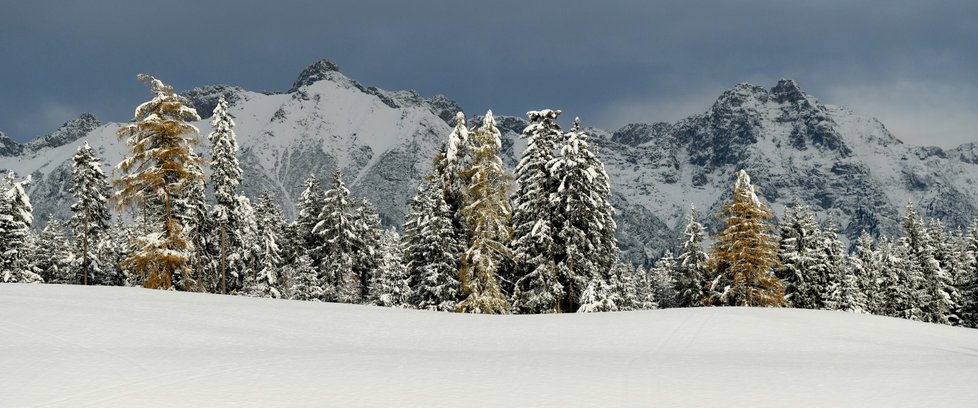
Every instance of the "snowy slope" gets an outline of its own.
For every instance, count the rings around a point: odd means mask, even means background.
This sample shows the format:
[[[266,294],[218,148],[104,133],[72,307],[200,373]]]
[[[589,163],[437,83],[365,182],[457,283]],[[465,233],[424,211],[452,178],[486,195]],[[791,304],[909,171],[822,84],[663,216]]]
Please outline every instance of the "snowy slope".
[[[484,316],[388,309],[376,307],[153,291],[136,288],[0,284],[0,405],[7,408],[38,407],[444,407],[647,407],[651,406],[806,407],[972,407],[978,405],[978,331],[842,312],[728,308],[707,308],[585,315],[533,316]]]

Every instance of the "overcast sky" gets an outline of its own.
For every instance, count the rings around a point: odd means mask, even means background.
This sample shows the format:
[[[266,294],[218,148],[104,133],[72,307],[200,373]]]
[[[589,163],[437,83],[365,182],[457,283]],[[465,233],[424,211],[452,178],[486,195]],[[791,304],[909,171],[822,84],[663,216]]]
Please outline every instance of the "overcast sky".
[[[416,89],[425,95],[446,94],[472,114],[490,108],[499,114],[522,115],[526,110],[553,107],[583,118],[584,124],[613,129],[630,122],[672,121],[706,110],[722,91],[744,81],[771,88],[780,77],[796,79],[804,90],[828,104],[843,105],[879,118],[899,138],[911,143],[949,147],[978,139],[978,1],[694,1],[672,2],[632,1],[313,1],[155,1],[113,0],[59,1],[5,1],[0,10],[0,129],[20,142],[47,133],[83,112],[91,112],[104,121],[130,120],[134,107],[150,96],[135,76],[141,72],[153,73],[179,90],[222,82],[254,90],[286,91],[303,68],[322,57],[332,60],[351,78],[385,89]]]

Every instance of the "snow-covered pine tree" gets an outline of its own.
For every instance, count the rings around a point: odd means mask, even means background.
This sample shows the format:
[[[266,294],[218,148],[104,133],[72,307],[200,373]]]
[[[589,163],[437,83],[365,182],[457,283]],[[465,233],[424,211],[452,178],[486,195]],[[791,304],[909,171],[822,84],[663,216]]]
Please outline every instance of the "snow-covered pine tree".
[[[882,305],[882,314],[888,316],[916,320],[922,320],[922,313],[920,308],[919,293],[918,287],[922,279],[919,266],[911,260],[908,248],[901,244],[892,242],[886,237],[882,237],[877,246],[877,257],[882,273],[881,289],[884,301]]]
[[[597,275],[590,280],[581,294],[580,299],[580,305],[577,311],[579,313],[609,312],[618,311],[618,306],[614,303],[613,294],[613,288],[606,280],[599,275]]]
[[[126,261],[130,269],[144,276],[144,287],[168,289],[173,287],[174,275],[183,274],[188,267],[190,245],[184,231],[185,227],[175,210],[179,200],[185,200],[188,187],[203,176],[193,170],[199,159],[191,154],[191,145],[196,144],[198,129],[188,122],[200,120],[195,110],[185,105],[186,99],[176,94],[170,86],[148,75],[142,74],[137,77],[146,83],[155,95],[153,99],[137,107],[134,122],[119,129],[119,139],[125,139],[131,153],[117,167],[125,174],[114,183],[120,188],[113,197],[120,207],[140,207],[152,222],[153,231],[137,238],[140,247]]]
[[[669,308],[676,307],[676,301],[678,297],[673,276],[677,267],[675,259],[670,251],[666,251],[664,255],[657,261],[649,271],[652,289],[655,297],[658,301],[659,308]]]
[[[705,230],[699,219],[698,211],[691,205],[689,214],[681,236],[681,251],[677,258],[676,273],[674,277],[676,293],[675,307],[692,307],[701,306],[705,296],[704,289],[708,282],[705,269],[708,257],[702,246]]]
[[[457,111],[456,118],[456,124],[449,136],[446,146],[436,155],[433,167],[441,179],[439,185],[444,189],[445,201],[449,207],[452,215],[453,225],[461,239],[466,239],[467,231],[461,212],[463,204],[466,181],[462,174],[471,164],[474,145],[466,124],[465,114]]]
[[[908,203],[906,215],[903,222],[904,235],[900,243],[907,249],[908,257],[912,264],[913,276],[918,283],[913,286],[918,290],[919,307],[922,313],[921,319],[927,322],[949,324],[953,313],[958,308],[952,302],[954,297],[951,293],[954,289],[950,278],[934,257],[934,248],[929,234],[925,227],[921,218],[917,215],[912,203]]]
[[[472,135],[475,146],[470,167],[461,173],[468,182],[465,187],[462,214],[470,232],[469,246],[463,256],[459,278],[466,298],[460,302],[457,309],[462,312],[500,314],[509,312],[510,306],[500,288],[498,276],[498,266],[509,253],[508,246],[512,234],[509,226],[511,211],[508,199],[508,184],[512,178],[504,169],[498,153],[501,148],[500,133],[490,110],[484,118],[483,125]]]
[[[611,277],[610,282],[614,294],[613,299],[614,303],[618,306],[618,311],[628,311],[640,309],[640,305],[639,282],[636,278],[635,269],[631,264],[621,261],[614,264],[610,272]]]
[[[190,155],[196,158],[188,167],[195,175],[187,185],[184,199],[177,202],[175,207],[184,227],[184,234],[187,238],[190,257],[188,261],[189,267],[184,269],[182,274],[175,275],[173,285],[183,291],[205,291],[209,289],[204,284],[210,277],[206,276],[210,259],[210,255],[207,250],[207,240],[210,228],[203,171],[200,164],[202,160],[197,158],[191,147]]]
[[[776,271],[777,276],[785,287],[787,305],[795,308],[818,309],[823,307],[823,297],[827,292],[827,275],[829,268],[826,264],[824,243],[820,229],[810,208],[796,201],[792,207],[786,208],[784,216],[780,224],[779,259],[781,265]]]
[[[856,278],[858,291],[864,295],[866,304],[864,309],[868,313],[882,315],[885,299],[881,289],[882,280],[879,262],[873,248],[873,237],[864,230],[857,241],[853,252],[849,257],[849,274]]]
[[[357,240],[357,233],[350,213],[352,206],[350,199],[350,193],[343,182],[341,172],[335,171],[331,187],[324,195],[324,204],[319,216],[320,220],[313,229],[313,234],[318,234],[322,243],[317,253],[324,254],[321,279],[327,301],[337,301],[347,303],[359,303],[363,302],[360,277],[356,275],[354,261],[354,250]]]
[[[67,227],[60,221],[49,216],[49,220],[38,238],[32,253],[31,261],[32,271],[40,275],[45,283],[71,284],[78,283],[79,278],[73,271],[74,256],[65,233]]]
[[[124,264],[130,253],[137,249],[133,244],[135,234],[133,230],[133,224],[126,224],[120,220],[109,227],[97,249],[98,259],[102,260],[102,275],[96,275],[92,283],[97,285],[120,286],[127,285],[135,281],[137,277],[131,274]]]
[[[303,190],[296,205],[297,215],[295,222],[297,233],[303,246],[307,252],[311,253],[319,249],[322,245],[319,234],[312,233],[314,228],[320,221],[319,217],[322,211],[325,197],[325,192],[315,174],[310,173],[309,177],[305,180]],[[312,259],[314,263],[321,262],[321,258],[315,255]]]
[[[33,222],[33,208],[25,189],[32,181],[30,176],[19,182],[16,181],[16,176],[11,171],[4,179],[4,185],[0,190],[0,282],[10,282],[33,283],[42,281],[41,277],[30,268],[28,256],[31,248],[31,238],[30,228]]]
[[[974,219],[964,239],[964,248],[965,260],[961,279],[962,293],[962,298],[961,317],[963,326],[974,328],[978,328],[978,219]]]
[[[376,273],[372,277],[370,288],[370,299],[373,304],[381,306],[402,308],[409,307],[410,289],[408,285],[408,273],[404,261],[400,236],[393,230],[388,230],[383,233],[380,246],[381,261]]]
[[[321,285],[321,281],[311,258],[308,254],[301,254],[296,260],[295,265],[288,265],[285,273],[291,277],[291,286],[288,290],[290,300],[317,301],[321,301],[324,297],[323,289]]]
[[[651,275],[641,264],[636,268],[634,268],[636,286],[637,288],[638,302],[636,306],[638,310],[650,310],[659,308],[659,302],[656,296],[656,292]]]
[[[284,221],[281,211],[268,191],[263,191],[255,209],[257,248],[257,268],[256,278],[252,281],[252,285],[247,291],[250,296],[261,297],[282,298],[279,282],[279,269],[282,264],[281,250],[279,244],[283,237]]]
[[[710,269],[716,277],[711,284],[713,290],[721,294],[710,303],[717,305],[778,307],[785,305],[784,288],[778,278],[774,275],[773,270],[778,264],[777,255],[777,238],[770,233],[773,228],[768,222],[773,216],[770,209],[759,200],[746,172],[742,170],[738,173],[731,202],[726,204],[718,215],[725,223],[725,229],[716,235],[717,240],[713,245],[710,260]]]
[[[380,250],[381,243],[382,229],[380,218],[373,204],[364,198],[357,208],[352,220],[356,238],[353,248],[354,272],[359,279],[360,299],[367,299],[369,294],[369,287],[373,280],[373,275],[379,267],[382,260],[382,254]]]
[[[561,176],[549,170],[554,161],[557,144],[562,135],[560,128],[555,122],[560,110],[531,111],[527,113],[530,123],[522,132],[522,137],[527,140],[528,145],[516,167],[515,174],[517,189],[513,197],[514,203],[512,224],[514,233],[510,246],[513,254],[513,268],[502,280],[514,283],[513,294],[514,306],[520,313],[553,313],[561,311],[561,306],[570,295],[564,291],[565,284],[569,282],[568,277],[557,278],[556,263],[560,254],[557,235],[560,231],[555,227],[553,218],[556,214],[558,203],[550,197],[557,192]],[[577,279],[577,284],[568,287],[581,287],[585,281]]]
[[[220,293],[228,293],[228,278],[232,273],[229,269],[229,258],[241,256],[241,237],[236,233],[241,223],[234,215],[239,214],[237,206],[237,189],[241,182],[242,172],[237,157],[238,147],[234,130],[235,124],[228,111],[228,102],[221,96],[214,110],[211,122],[213,130],[208,136],[211,148],[211,182],[213,186],[215,203],[211,210],[211,216],[214,226],[212,242],[216,245],[216,259],[213,269],[218,276],[216,290]]]
[[[960,308],[962,300],[957,281],[960,271],[962,258],[956,254],[956,240],[951,238],[948,234],[940,220],[931,218],[927,230],[934,258],[937,262],[942,272],[939,276],[939,286],[942,292],[947,296],[951,309],[948,318],[948,324],[955,325],[960,325],[960,318],[957,313]]]
[[[72,178],[73,183],[69,190],[74,199],[71,209],[73,215],[69,222],[73,232],[75,257],[79,265],[79,273],[82,285],[89,285],[95,274],[102,274],[103,262],[98,256],[97,249],[109,227],[110,215],[107,205],[107,200],[110,194],[107,179],[102,167],[102,160],[87,142],[79,148],[73,157]]]
[[[858,278],[853,272],[848,263],[848,257],[837,234],[834,220],[830,216],[821,235],[823,243],[824,263],[827,272],[828,282],[826,292],[823,296],[823,305],[825,309],[865,313],[867,308],[867,302],[865,294],[860,291]]]
[[[420,183],[417,195],[411,201],[411,211],[404,226],[405,234],[403,238],[405,250],[405,262],[409,275],[409,285],[411,289],[411,304],[420,309],[447,311],[454,311],[462,298],[461,284],[458,280],[460,265],[460,254],[464,249],[463,244],[455,238],[451,209],[445,201],[440,178],[430,174]]]
[[[572,130],[566,134],[560,149],[560,154],[552,160],[548,167],[559,180],[556,192],[551,195],[551,200],[557,204],[553,221],[558,234],[558,247],[563,249],[556,262],[558,280],[564,288],[565,294],[560,310],[579,310],[580,289],[597,274],[605,275],[619,258],[615,236],[616,228],[608,178],[603,166],[591,150],[587,142],[587,134],[580,129],[580,121],[576,119]]]

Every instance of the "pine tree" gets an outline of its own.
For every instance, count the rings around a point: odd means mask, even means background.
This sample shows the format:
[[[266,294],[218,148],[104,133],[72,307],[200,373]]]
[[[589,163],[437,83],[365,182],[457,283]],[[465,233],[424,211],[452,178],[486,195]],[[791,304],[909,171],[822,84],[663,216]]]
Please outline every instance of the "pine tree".
[[[314,228],[320,221],[319,217],[321,213],[324,203],[325,193],[320,183],[314,174],[310,174],[304,183],[304,187],[296,206],[297,210],[297,216],[295,222],[297,232],[303,247],[307,251],[314,251],[321,247],[320,235],[313,233]],[[317,257],[313,257],[314,263],[322,261]]]
[[[709,257],[703,249],[702,244],[704,237],[704,226],[699,222],[697,210],[691,205],[689,215],[682,234],[681,243],[681,251],[677,259],[675,279],[675,287],[677,294],[675,307],[690,307],[701,306],[705,296],[704,289],[708,282],[705,268]]]
[[[784,288],[779,280],[773,273],[773,269],[778,265],[777,254],[777,238],[771,235],[772,226],[767,223],[773,216],[770,209],[757,198],[754,187],[745,171],[741,170],[737,177],[731,202],[724,205],[723,210],[717,215],[725,222],[726,228],[716,236],[717,241],[712,248],[710,267],[716,277],[712,283],[713,289],[721,294],[710,303],[719,305],[744,306],[762,306],[775,307],[785,305]]]
[[[849,258],[849,274],[853,276],[857,283],[857,289],[865,298],[865,312],[875,314],[883,314],[885,299],[881,286],[882,282],[880,266],[873,248],[873,238],[864,230],[856,243],[855,250]]]
[[[577,312],[582,313],[607,312],[617,311],[618,307],[614,302],[612,295],[613,290],[610,284],[601,277],[597,276],[589,281],[581,295],[581,303]]]
[[[372,277],[372,282],[370,286],[370,298],[372,303],[379,306],[404,308],[409,307],[410,289],[408,285],[408,273],[403,258],[403,253],[400,238],[395,231],[389,230],[384,233],[381,240],[381,247],[380,251],[382,256],[378,270]]]
[[[136,248],[133,244],[135,234],[133,230],[133,224],[127,224],[119,221],[109,227],[97,250],[99,259],[103,261],[102,275],[96,275],[92,283],[97,285],[122,286],[133,283],[138,279],[125,266],[125,260]]]
[[[175,206],[178,215],[184,228],[184,234],[187,238],[189,255],[188,266],[183,273],[175,276],[174,286],[186,291],[203,291],[208,290],[205,286],[206,276],[210,255],[207,250],[207,238],[210,228],[203,172],[198,159],[188,167],[195,176],[188,183],[184,199],[177,202]],[[196,157],[191,148],[190,155]]]
[[[373,279],[373,275],[379,267],[382,259],[382,254],[380,250],[382,229],[380,218],[372,203],[365,199],[360,204],[352,220],[356,239],[353,246],[354,272],[359,279],[361,291],[360,298],[364,299],[368,298],[369,287]]]
[[[110,214],[107,205],[107,200],[109,196],[109,187],[100,159],[87,142],[79,148],[73,157],[72,180],[73,184],[69,191],[73,196],[75,200],[71,207],[73,215],[68,224],[72,227],[75,244],[75,257],[78,259],[82,285],[88,285],[95,274],[100,274],[103,267],[102,262],[97,255],[97,249],[105,233],[109,227]]]
[[[500,134],[490,110],[486,115],[481,128],[472,135],[476,147],[473,153],[471,166],[461,174],[468,180],[464,192],[464,204],[462,214],[471,233],[469,246],[463,257],[459,279],[466,297],[458,306],[459,311],[477,313],[508,313],[510,306],[500,288],[498,277],[498,268],[504,257],[509,256],[508,246],[511,234],[508,224],[511,217],[511,210],[508,201],[508,184],[511,178],[504,170],[498,154],[501,147]]]
[[[622,311],[630,311],[640,309],[641,303],[641,299],[639,293],[639,282],[636,278],[635,270],[633,266],[624,262],[620,261],[615,263],[610,272],[611,277],[609,283],[611,285],[613,295],[612,300],[617,306],[617,310]]]
[[[287,267],[288,271],[284,273],[290,276],[291,285],[289,289],[289,299],[293,300],[314,301],[321,301],[324,297],[324,293],[319,275],[313,266],[311,257],[306,254],[302,254],[297,259],[295,264]]]
[[[569,283],[569,277],[558,278],[556,262],[559,258],[557,229],[552,218],[556,213],[558,203],[550,198],[558,189],[560,181],[559,176],[551,172],[549,166],[553,163],[558,140],[563,136],[555,120],[560,114],[559,109],[527,112],[531,124],[524,129],[522,137],[528,141],[528,145],[516,167],[516,178],[517,190],[513,198],[515,203],[512,222],[514,234],[511,246],[514,263],[511,276],[505,276],[504,280],[514,282],[514,306],[522,313],[561,312],[561,303],[570,295],[564,292],[565,283]],[[578,278],[578,287],[583,286]]]
[[[964,264],[961,281],[962,291],[962,304],[960,317],[962,321],[963,326],[974,328],[978,328],[978,218],[972,222],[966,237],[963,239],[964,243]]]
[[[331,188],[324,194],[324,204],[319,216],[320,220],[313,229],[313,233],[318,235],[322,243],[317,253],[324,254],[321,277],[327,302],[333,300],[346,303],[359,303],[363,301],[362,283],[354,268],[354,250],[357,240],[357,234],[351,214],[350,192],[342,181],[341,172],[334,172]]]
[[[70,250],[71,247],[65,234],[65,225],[57,219],[53,219],[49,217],[49,221],[42,231],[34,249],[31,263],[32,271],[38,274],[45,283],[53,283],[64,284],[77,283],[79,279],[72,270],[72,264],[75,263],[74,256]]]
[[[923,223],[913,207],[912,203],[908,203],[906,215],[903,222],[904,235],[902,239],[902,244],[907,250],[907,254],[911,263],[911,275],[915,283],[913,287],[917,289],[919,305],[922,320],[928,322],[949,324],[956,306],[952,302],[953,296],[950,292],[954,291],[949,277],[934,257],[934,248],[930,237]]]
[[[257,268],[256,278],[251,282],[251,287],[247,289],[248,295],[256,297],[282,298],[279,281],[279,268],[283,264],[279,244],[283,237],[284,221],[280,210],[268,191],[263,191],[255,209],[257,248],[256,254]]]
[[[634,272],[638,298],[637,309],[640,310],[651,310],[659,308],[659,302],[656,296],[656,291],[652,276],[641,264],[638,268],[633,268]]]
[[[422,182],[415,197],[411,200],[411,211],[404,226],[405,234],[403,240],[405,249],[405,263],[408,271],[411,290],[411,304],[420,309],[447,311],[454,311],[461,300],[461,285],[458,279],[460,264],[459,254],[464,250],[462,243],[455,239],[451,209],[445,201],[443,191],[440,187],[441,179],[429,174]]]
[[[560,155],[554,158],[548,167],[559,180],[556,192],[550,197],[557,205],[554,218],[559,240],[557,247],[563,249],[556,262],[558,281],[563,285],[566,295],[562,301],[561,310],[578,310],[579,290],[596,275],[607,273],[619,258],[615,236],[616,228],[608,178],[603,166],[588,146],[586,133],[581,130],[579,120],[575,120],[574,128],[567,133],[560,147]]]
[[[217,247],[215,271],[219,276],[217,290],[221,293],[229,293],[228,281],[233,272],[229,271],[229,258],[240,257],[241,236],[237,232],[242,222],[234,217],[239,213],[237,191],[241,181],[242,173],[237,157],[238,147],[234,130],[235,124],[228,111],[228,102],[221,96],[214,110],[211,122],[213,129],[208,138],[211,148],[211,183],[214,188],[215,205],[211,208],[211,217],[214,223],[213,240]]]
[[[779,229],[781,233],[778,256],[781,265],[775,273],[785,287],[787,305],[795,308],[816,309],[822,308],[824,295],[827,291],[828,268],[826,264],[824,243],[821,231],[811,210],[796,201],[792,208],[787,208]]]
[[[31,237],[30,228],[33,222],[33,208],[25,189],[32,181],[30,176],[19,182],[15,182],[15,175],[11,172],[6,176],[3,188],[0,188],[0,282],[10,282],[33,283],[42,281],[41,277],[30,268],[28,256],[31,248]]]
[[[189,246],[179,215],[174,211],[179,201],[185,200],[188,188],[203,176],[193,170],[199,159],[191,154],[191,145],[197,143],[196,135],[199,131],[188,122],[200,120],[195,110],[185,106],[186,99],[174,93],[173,88],[148,75],[140,75],[139,79],[145,81],[155,96],[152,100],[141,105],[136,110],[135,121],[119,130],[120,139],[125,138],[131,153],[117,167],[125,174],[114,183],[121,189],[113,196],[120,207],[134,206],[142,209],[154,227],[150,233],[137,238],[140,247],[126,261],[130,269],[144,276],[145,287],[168,289],[172,287],[175,275],[185,273],[188,267]]]
[[[827,222],[822,235],[824,259],[828,278],[828,285],[823,296],[823,304],[825,309],[865,313],[867,308],[867,302],[865,294],[860,291],[858,279],[848,263],[848,257],[836,232],[834,221],[831,217]]]
[[[670,251],[667,251],[654,265],[652,269],[649,271],[652,288],[654,292],[654,296],[658,301],[658,307],[663,308],[667,308],[676,307],[677,292],[675,288],[674,272],[677,268],[675,259]]]

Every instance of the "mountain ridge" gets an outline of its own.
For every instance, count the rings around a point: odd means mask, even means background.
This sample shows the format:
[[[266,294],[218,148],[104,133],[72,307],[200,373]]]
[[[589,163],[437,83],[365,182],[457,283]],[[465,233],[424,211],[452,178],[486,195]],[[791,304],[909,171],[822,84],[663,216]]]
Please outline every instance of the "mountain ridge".
[[[959,227],[978,214],[978,149],[972,142],[949,150],[908,145],[896,138],[877,120],[837,106],[823,104],[790,79],[782,79],[770,88],[743,83],[721,93],[709,109],[672,123],[628,124],[613,132],[589,127],[591,141],[610,174],[620,229],[619,238],[624,253],[633,261],[647,263],[674,246],[690,203],[706,213],[715,213],[728,195],[735,172],[745,168],[761,188],[760,195],[771,204],[778,216],[795,199],[812,206],[823,220],[831,214],[846,237],[853,238],[865,229],[875,234],[897,235],[901,210],[907,201],[914,201],[924,213]],[[324,180],[335,168],[342,171],[354,194],[375,202],[386,226],[399,226],[420,177],[429,169],[432,155],[447,138],[454,115],[461,107],[445,95],[425,97],[413,90],[391,91],[365,86],[341,73],[335,63],[323,59],[302,70],[288,93],[259,93],[228,85],[203,86],[182,92],[205,119],[197,123],[204,144],[197,149],[205,153],[210,112],[221,95],[230,101],[241,149],[240,159],[246,175],[241,191],[252,198],[269,189],[290,217],[303,180],[312,172]],[[71,154],[77,141],[86,137],[111,166],[118,162],[125,148],[114,136],[119,123],[99,123],[94,117],[68,122],[56,132],[21,145],[0,134],[0,154],[11,158],[2,167],[35,177],[30,192],[38,214],[65,218]],[[503,134],[503,161],[512,168],[526,144],[519,136],[527,120],[499,115],[496,119]],[[469,112],[471,126],[478,123],[478,112]],[[715,219],[703,217],[714,230],[720,225]]]

